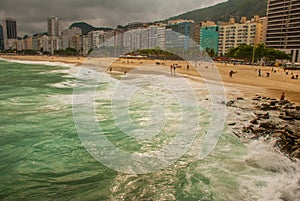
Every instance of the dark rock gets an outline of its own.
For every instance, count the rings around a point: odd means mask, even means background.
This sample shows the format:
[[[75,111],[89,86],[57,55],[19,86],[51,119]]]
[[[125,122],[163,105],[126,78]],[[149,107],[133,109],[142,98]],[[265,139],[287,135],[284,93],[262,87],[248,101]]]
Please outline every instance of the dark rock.
[[[298,149],[291,154],[291,156],[296,158],[300,158],[300,148]]]
[[[228,122],[228,124],[231,128],[236,136],[238,136],[242,142],[248,142],[252,140],[260,139],[270,141],[277,140],[275,145],[282,153],[282,154],[293,160],[300,157],[300,106],[297,106],[293,103],[287,100],[283,100],[279,101],[278,99],[263,97],[256,95],[252,100],[252,105],[250,106],[245,105],[244,108],[240,107],[238,100],[249,100],[245,98],[236,98],[236,100],[231,100],[225,105],[235,107],[239,107],[240,110],[234,112],[235,117],[242,118],[237,122]],[[250,123],[247,119],[248,125],[246,122],[242,122],[244,119],[244,113],[248,113],[247,107],[254,112],[255,117],[250,119]],[[244,124],[241,128],[240,124]]]
[[[236,122],[229,122],[228,125],[231,126],[232,126],[236,125]]]
[[[276,128],[276,124],[275,126],[274,122],[270,121],[266,121],[264,122],[260,122],[259,127],[262,128],[268,129],[272,129]]]
[[[237,100],[244,100],[244,98],[240,97],[238,97]]]
[[[256,113],[256,115],[258,118],[259,119],[269,119],[270,117],[270,116],[269,112],[265,113]]]
[[[263,103],[262,105],[261,103],[260,109],[263,110],[270,110],[271,108],[269,104]]]
[[[229,100],[226,104],[226,106],[230,107],[234,105],[233,104],[236,102],[232,100],[230,102]]]
[[[291,103],[287,100],[280,100],[279,103],[280,105],[284,105],[288,103]]]
[[[294,120],[294,118],[290,116],[282,115],[280,115],[279,118],[285,120]]]
[[[254,119],[249,122],[253,124],[258,124],[259,123],[257,118]]]
[[[300,111],[296,110],[286,110],[285,113],[286,116],[289,116],[297,120],[300,120]]]
[[[279,108],[276,106],[270,106],[270,110],[277,110]]]

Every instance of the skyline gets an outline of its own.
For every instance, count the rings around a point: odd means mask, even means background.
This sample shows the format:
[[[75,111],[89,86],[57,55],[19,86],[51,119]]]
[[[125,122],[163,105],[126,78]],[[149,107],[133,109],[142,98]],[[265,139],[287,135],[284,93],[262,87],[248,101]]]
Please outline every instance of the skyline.
[[[144,21],[142,22],[162,20],[193,10],[210,6],[227,1],[225,0],[204,0],[200,2],[197,0],[190,0],[186,1],[182,0],[178,0],[175,2],[171,0],[154,0],[150,2],[145,0],[133,1],[135,0],[113,0],[109,1],[101,0],[89,0],[85,1],[75,0],[66,0],[62,2],[58,0],[52,0],[47,2],[34,0],[29,0],[25,2],[20,0],[15,0],[11,1],[7,0],[2,0],[0,10],[0,15],[1,21],[7,17],[17,18],[18,36],[31,35],[35,33],[43,32],[47,31],[47,19],[52,16],[56,16],[63,20],[63,29],[67,28],[74,22],[86,22],[96,27],[115,27],[118,25],[124,25],[131,22]],[[174,7],[173,9],[169,9],[170,5]]]

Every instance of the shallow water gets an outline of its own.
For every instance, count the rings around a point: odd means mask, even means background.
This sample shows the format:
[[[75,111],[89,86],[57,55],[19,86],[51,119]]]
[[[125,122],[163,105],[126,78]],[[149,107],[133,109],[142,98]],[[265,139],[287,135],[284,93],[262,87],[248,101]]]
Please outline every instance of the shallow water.
[[[74,76],[78,70],[74,67],[48,65],[29,63],[25,64],[4,61],[0,61],[0,192],[0,199],[5,200],[150,200],[277,200],[281,197],[293,199],[299,196],[298,185],[299,165],[272,151],[269,146],[259,142],[252,143],[246,146],[228,131],[224,131],[215,150],[203,160],[199,160],[193,153],[193,149],[197,149],[199,142],[195,140],[191,150],[168,167],[154,173],[130,175],[109,169],[93,158],[85,148],[77,133],[72,114],[72,97],[75,80]],[[96,109],[96,115],[100,126],[114,145],[129,152],[145,152],[159,148],[169,141],[174,135],[174,130],[178,129],[178,105],[174,104],[171,95],[164,99],[155,98],[151,101],[141,103],[140,96],[133,96],[129,112],[135,124],[145,126],[151,125],[150,116],[147,112],[157,101],[166,107],[165,112],[168,118],[160,135],[155,137],[154,142],[149,140],[136,140],[125,135],[116,125],[111,110],[110,87],[123,78],[117,77],[108,77],[100,85],[97,90]],[[200,106],[201,126],[205,129],[198,132],[199,140],[207,127],[211,115],[208,111],[209,103],[204,100],[208,93],[201,90],[201,86],[196,86],[200,88],[198,99]],[[158,94],[166,94],[156,89],[156,96],[161,98]],[[149,100],[154,97],[145,95]]]

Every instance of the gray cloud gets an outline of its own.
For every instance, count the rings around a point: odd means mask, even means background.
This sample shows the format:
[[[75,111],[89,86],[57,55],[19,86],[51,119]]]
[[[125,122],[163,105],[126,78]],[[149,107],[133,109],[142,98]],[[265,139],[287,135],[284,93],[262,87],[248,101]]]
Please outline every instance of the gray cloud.
[[[49,16],[57,16],[63,19],[64,25],[66,28],[73,22],[80,21],[84,21],[98,27],[103,26],[115,27],[120,24],[124,25],[130,22],[143,21],[153,21],[167,18],[191,10],[204,7],[225,1],[226,0],[150,0],[152,1],[146,0],[50,0],[46,1],[38,0],[1,0],[0,7],[0,18],[11,17],[18,19],[17,20],[19,34],[30,34],[38,32],[42,32],[47,30],[47,25],[46,21]]]

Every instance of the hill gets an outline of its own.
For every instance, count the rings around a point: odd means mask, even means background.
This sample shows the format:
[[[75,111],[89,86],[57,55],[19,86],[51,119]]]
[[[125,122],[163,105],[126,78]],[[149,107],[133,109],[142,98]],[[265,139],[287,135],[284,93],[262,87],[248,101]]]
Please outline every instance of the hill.
[[[179,19],[190,19],[196,22],[201,22],[207,20],[218,22],[216,21],[222,21],[227,22],[233,16],[238,22],[242,16],[246,16],[248,19],[253,18],[254,15],[258,15],[262,17],[266,16],[267,10],[267,0],[228,0],[228,1],[221,3],[215,5],[210,7],[199,9],[178,15],[170,18],[164,21]]]
[[[82,34],[85,35],[89,33],[91,31],[101,30],[106,31],[112,30],[112,28],[100,27],[101,28],[95,27],[85,22],[76,22],[74,23],[70,26],[70,28],[75,27],[77,27],[81,29],[82,30]]]

